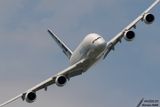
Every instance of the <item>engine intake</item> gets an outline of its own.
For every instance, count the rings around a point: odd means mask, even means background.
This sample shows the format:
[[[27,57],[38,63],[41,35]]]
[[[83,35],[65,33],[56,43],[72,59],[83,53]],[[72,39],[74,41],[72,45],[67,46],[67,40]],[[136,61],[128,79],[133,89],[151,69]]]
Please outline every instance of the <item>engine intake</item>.
[[[25,98],[26,102],[31,103],[32,103],[36,100],[37,96],[36,93],[32,92],[28,92],[25,96]]]
[[[148,13],[144,15],[143,20],[146,24],[152,24],[154,22],[155,18],[153,14]]]
[[[66,76],[62,75],[58,76],[57,76],[55,81],[56,85],[60,87],[64,86],[67,82],[67,80],[68,80]]]
[[[130,31],[125,31],[124,35],[124,39],[127,41],[132,41],[135,37],[135,33],[133,31],[129,30]]]

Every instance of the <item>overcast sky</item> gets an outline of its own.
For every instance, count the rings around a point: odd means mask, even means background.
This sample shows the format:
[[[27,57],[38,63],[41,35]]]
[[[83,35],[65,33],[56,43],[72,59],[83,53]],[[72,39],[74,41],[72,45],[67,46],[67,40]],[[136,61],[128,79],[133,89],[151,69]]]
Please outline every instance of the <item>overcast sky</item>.
[[[0,101],[1,103],[23,92],[44,80],[69,66],[69,62],[65,55],[61,51],[57,45],[47,33],[48,28],[52,29],[73,51],[84,37],[89,33],[95,32],[103,36],[106,40],[109,40],[119,32],[151,4],[155,0],[0,0],[0,87]],[[160,79],[160,8],[158,4],[151,12],[155,14],[156,20],[152,25],[147,25],[143,23],[139,23],[135,31],[137,36],[133,42],[126,42],[125,40],[116,46],[115,51],[110,53],[106,59],[100,62],[83,75],[74,78],[61,88],[54,85],[49,87],[47,92],[41,91],[37,93],[38,98],[34,104],[28,104],[20,99],[13,103],[6,106],[7,107],[84,107],[136,107],[137,104],[142,97],[149,99],[160,99],[160,87],[159,83]]]

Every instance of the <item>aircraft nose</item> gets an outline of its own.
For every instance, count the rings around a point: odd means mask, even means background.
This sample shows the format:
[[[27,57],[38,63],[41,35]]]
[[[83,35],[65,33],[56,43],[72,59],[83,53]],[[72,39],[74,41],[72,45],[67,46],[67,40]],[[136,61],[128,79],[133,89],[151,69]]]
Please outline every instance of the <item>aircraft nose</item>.
[[[95,42],[94,40],[94,44],[96,47],[104,49],[106,45],[106,43],[104,39],[102,38],[97,39]]]

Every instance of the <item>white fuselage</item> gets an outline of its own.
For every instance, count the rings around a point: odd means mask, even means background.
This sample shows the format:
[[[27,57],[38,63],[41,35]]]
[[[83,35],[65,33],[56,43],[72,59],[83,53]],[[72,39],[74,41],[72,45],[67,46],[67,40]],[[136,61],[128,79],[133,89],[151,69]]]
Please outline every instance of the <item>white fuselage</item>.
[[[103,56],[103,54],[101,53],[103,53],[106,46],[106,41],[99,35],[95,33],[90,33],[92,34],[87,35],[80,44],[75,50],[72,55],[70,59],[70,64],[72,65],[83,59],[85,59],[84,64],[84,69],[82,70],[86,71],[89,68]]]

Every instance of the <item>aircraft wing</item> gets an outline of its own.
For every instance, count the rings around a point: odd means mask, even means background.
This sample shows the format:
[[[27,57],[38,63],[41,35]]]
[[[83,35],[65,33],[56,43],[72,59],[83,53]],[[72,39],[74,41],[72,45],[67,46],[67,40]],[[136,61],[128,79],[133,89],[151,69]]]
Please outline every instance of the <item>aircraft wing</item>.
[[[69,79],[72,77],[79,75],[83,73],[83,70],[80,68],[84,68],[82,66],[82,64],[84,60],[84,59],[81,60],[78,62],[71,66],[70,66],[64,70],[60,72],[56,75],[53,76],[42,82],[34,87],[28,90],[31,92],[36,92],[42,89],[48,90],[47,89],[47,87],[55,83],[55,81],[56,77],[60,75],[64,75],[65,76]]]
[[[82,74],[84,71],[82,70],[83,66],[82,68],[83,64],[82,64],[84,60],[85,62],[85,59],[83,59],[78,62],[70,66],[64,70],[58,73],[58,74],[51,77],[37,85],[30,89],[9,100],[0,105],[0,107],[4,106],[20,98],[22,98],[23,101],[27,99],[24,98],[27,96],[25,95],[31,92],[35,93],[40,90],[43,89],[46,91],[47,91],[47,87],[53,84],[55,84],[56,80],[56,77],[62,75],[66,76],[68,80],[72,77]]]
[[[23,94],[21,94],[7,101],[0,105],[0,107],[4,106],[18,99],[22,97]]]
[[[155,7],[160,1],[160,0],[156,0],[153,4],[150,4],[152,5],[148,7],[150,8],[148,8],[140,15],[133,21],[120,32],[113,38],[108,42],[104,53],[104,60],[105,58],[112,49],[113,51],[115,46],[118,42],[122,42],[121,41],[124,36],[125,32],[131,30],[132,28],[136,28],[136,24],[140,21],[143,21],[144,16],[151,10],[154,8],[152,7]]]

